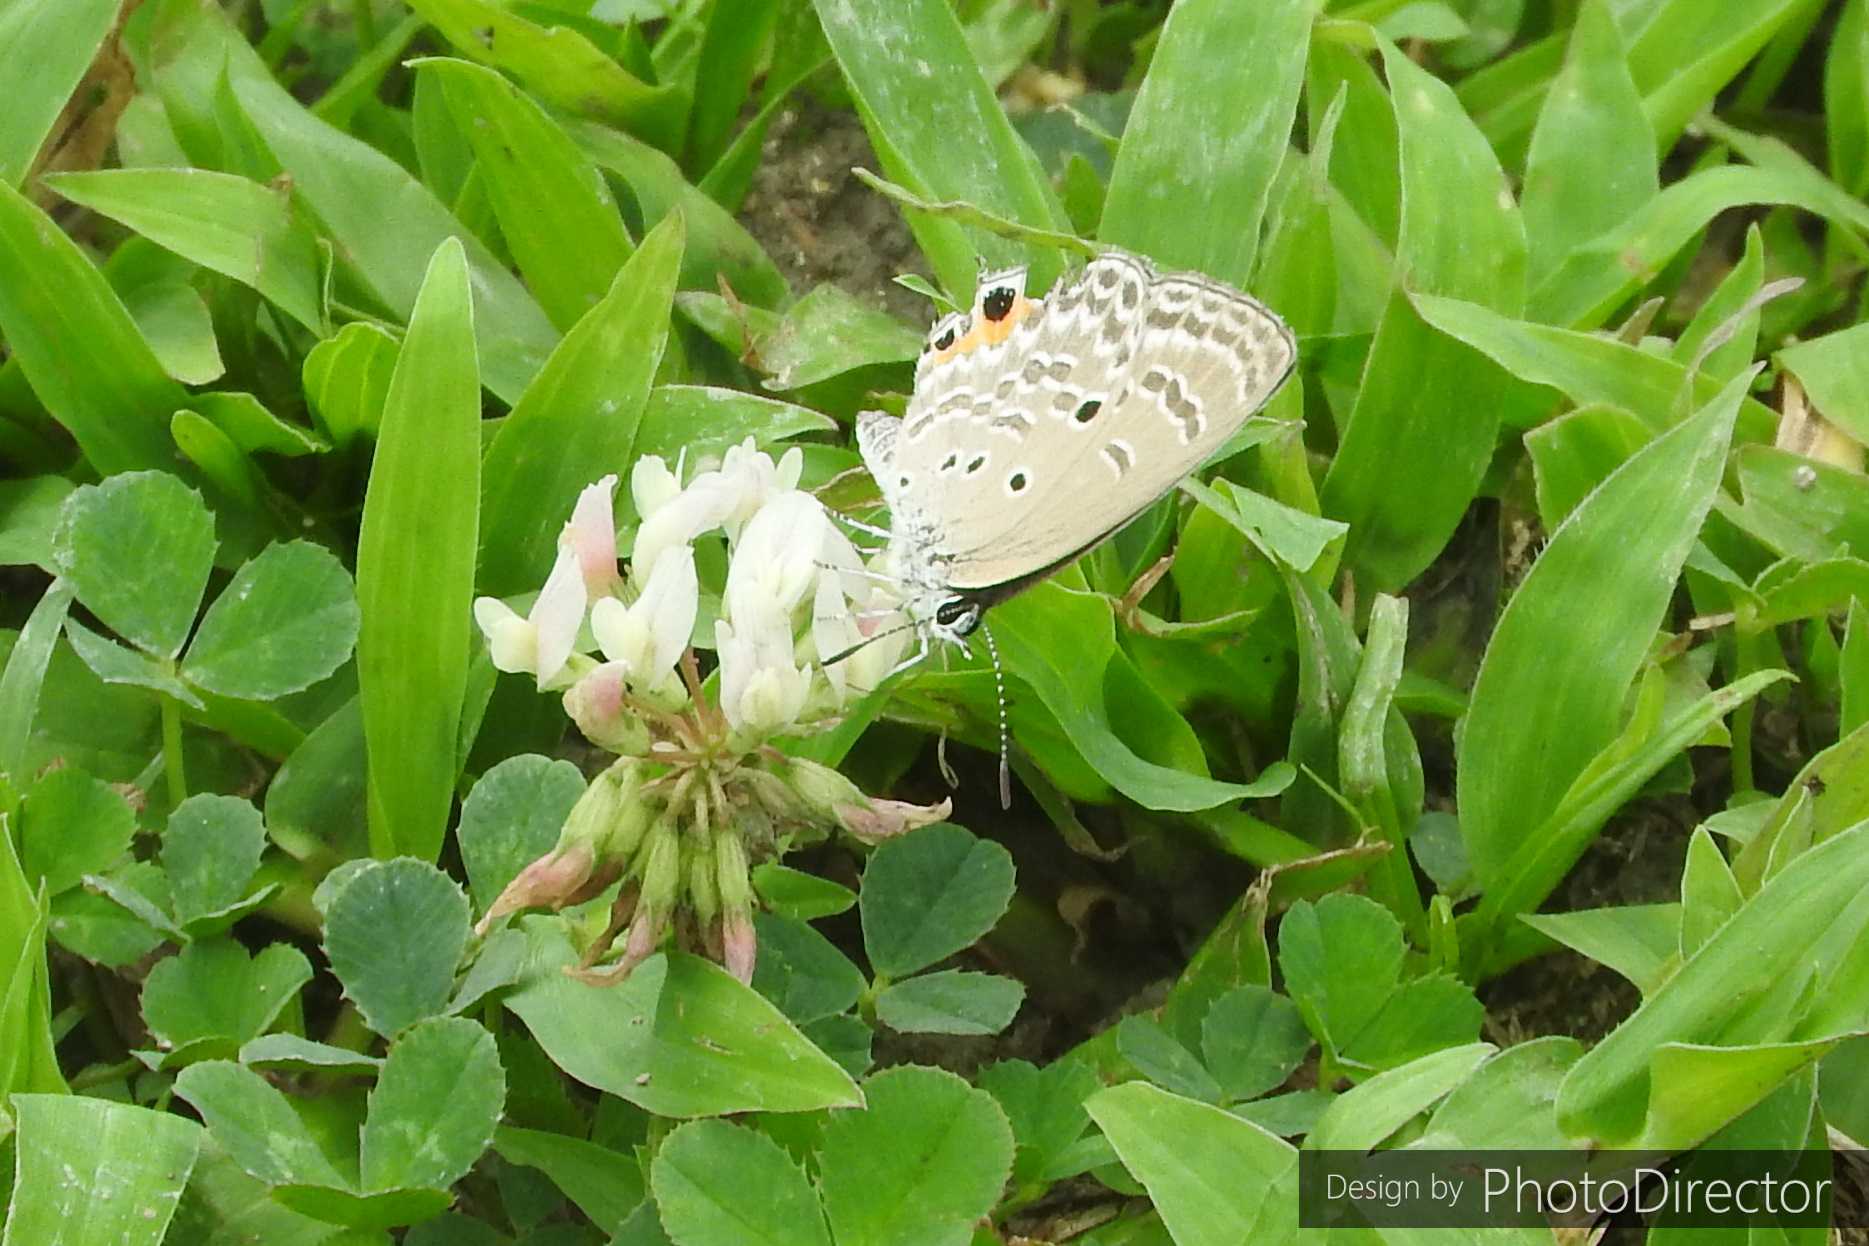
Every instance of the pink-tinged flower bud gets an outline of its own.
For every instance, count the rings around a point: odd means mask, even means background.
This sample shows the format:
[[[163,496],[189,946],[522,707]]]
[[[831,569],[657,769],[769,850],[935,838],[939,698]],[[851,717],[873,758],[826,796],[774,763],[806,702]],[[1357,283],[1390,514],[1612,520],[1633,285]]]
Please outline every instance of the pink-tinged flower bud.
[[[755,929],[749,912],[723,912],[721,920],[722,962],[727,971],[744,984],[751,984],[756,965],[757,943]]]
[[[753,903],[753,890],[750,882],[748,857],[744,842],[738,830],[733,827],[722,827],[717,829],[712,837],[712,858],[720,907],[727,912],[750,910]]]
[[[664,917],[673,910],[679,897],[681,878],[681,852],[680,835],[674,824],[665,818],[649,828],[641,870],[642,888],[641,908]]]
[[[599,598],[613,591],[619,584],[615,522],[612,497],[618,477],[610,474],[586,487],[580,494],[571,517],[560,537],[560,545],[570,549],[590,598]]]
[[[623,702],[627,669],[623,663],[608,662],[593,669],[564,692],[563,707],[587,740],[599,747],[620,755],[641,755],[649,749],[650,733],[647,724]]]
[[[496,919],[519,909],[542,906],[558,909],[592,877],[596,859],[594,846],[587,842],[579,842],[554,849],[526,866],[500,893],[476,927],[476,933],[484,935]]]
[[[931,807],[891,800],[866,798],[862,803],[837,806],[836,813],[839,823],[849,833],[865,843],[875,843],[923,826],[945,821],[951,813],[951,800],[944,799]]]

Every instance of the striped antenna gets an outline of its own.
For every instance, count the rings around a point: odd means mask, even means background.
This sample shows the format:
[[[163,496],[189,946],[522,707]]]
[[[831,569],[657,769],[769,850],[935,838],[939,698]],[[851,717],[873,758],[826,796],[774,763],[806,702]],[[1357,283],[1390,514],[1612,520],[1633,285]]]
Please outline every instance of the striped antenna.
[[[1009,810],[1011,805],[1011,793],[1009,759],[1009,728],[1003,671],[996,644],[983,618],[981,629],[989,654],[994,675],[998,720],[999,748],[999,763],[998,776],[1000,801],[1003,810]]]

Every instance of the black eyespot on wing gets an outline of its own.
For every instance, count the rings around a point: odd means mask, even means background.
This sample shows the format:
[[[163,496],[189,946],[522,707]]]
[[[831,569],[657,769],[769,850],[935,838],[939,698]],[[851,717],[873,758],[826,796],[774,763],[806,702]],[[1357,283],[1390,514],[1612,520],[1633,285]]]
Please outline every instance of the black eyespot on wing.
[[[950,326],[935,339],[934,345],[939,350],[945,350],[953,346],[956,337],[954,328]]]
[[[1015,301],[1015,292],[1009,287],[1001,286],[990,290],[982,301],[982,311],[986,318],[996,322],[1002,320],[1010,313]]]
[[[940,466],[940,470],[945,471],[953,470],[958,461],[958,456],[956,452],[951,452],[943,461]]]
[[[1028,479],[1024,472],[1014,472],[1008,480],[1008,488],[1015,493],[1021,492],[1027,487]]]
[[[1078,407],[1073,416],[1074,421],[1079,424],[1088,424],[1098,413],[1102,403],[1095,399],[1086,401]]]
[[[978,455],[969,462],[965,468],[966,474],[972,474],[976,472],[985,465],[986,458],[984,455]]]

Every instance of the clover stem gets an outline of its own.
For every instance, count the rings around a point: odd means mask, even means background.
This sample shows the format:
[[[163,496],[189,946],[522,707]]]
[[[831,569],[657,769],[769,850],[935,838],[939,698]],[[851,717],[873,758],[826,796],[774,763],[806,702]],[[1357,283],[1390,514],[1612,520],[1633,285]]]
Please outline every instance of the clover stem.
[[[188,795],[186,784],[182,744],[181,703],[171,696],[164,695],[160,697],[161,713],[161,726],[166,782],[171,806],[178,806]]]

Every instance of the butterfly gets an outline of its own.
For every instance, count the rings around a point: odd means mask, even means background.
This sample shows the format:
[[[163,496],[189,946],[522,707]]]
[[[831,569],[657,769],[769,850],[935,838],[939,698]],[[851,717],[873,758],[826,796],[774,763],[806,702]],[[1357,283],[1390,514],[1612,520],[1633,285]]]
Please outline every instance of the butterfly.
[[[871,410],[857,416],[857,445],[891,515],[885,572],[921,640],[924,657],[931,637],[964,647],[986,611],[1076,560],[1156,502],[1216,451],[1277,392],[1296,364],[1296,339],[1278,315],[1245,293],[1197,272],[1160,273],[1142,256],[1109,249],[1039,300],[1025,296],[1023,267],[982,277],[971,310],[937,320],[917,363],[913,393],[902,418]]]

